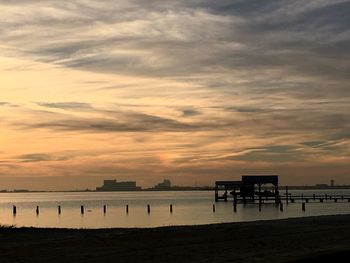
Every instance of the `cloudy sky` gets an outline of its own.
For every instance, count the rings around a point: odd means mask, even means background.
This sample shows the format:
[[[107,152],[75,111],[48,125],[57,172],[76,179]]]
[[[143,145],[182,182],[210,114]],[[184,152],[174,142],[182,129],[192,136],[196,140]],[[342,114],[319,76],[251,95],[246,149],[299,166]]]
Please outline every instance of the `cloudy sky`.
[[[119,180],[135,180],[144,188],[169,177],[176,185],[212,185],[216,179],[238,180],[242,174],[259,173],[275,173],[280,175],[281,183],[292,185],[326,183],[332,178],[339,184],[350,183],[350,1],[338,0],[152,0],[112,0],[108,1],[86,0],[0,0],[0,189],[26,188],[33,189],[62,189],[93,188],[105,178],[115,178]]]

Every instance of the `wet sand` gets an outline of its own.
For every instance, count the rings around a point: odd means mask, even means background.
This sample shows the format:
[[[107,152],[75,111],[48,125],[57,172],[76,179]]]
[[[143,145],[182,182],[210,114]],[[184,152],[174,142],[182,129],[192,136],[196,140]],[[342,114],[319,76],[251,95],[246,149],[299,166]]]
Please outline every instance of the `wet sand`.
[[[148,229],[110,229],[88,230],[59,229],[19,228],[8,229],[4,228],[0,229],[0,262],[142,262],[178,262],[182,263],[191,262],[318,262],[322,259],[331,260],[337,262],[342,257],[350,256],[350,215],[312,217],[281,220],[194,226],[154,228]]]

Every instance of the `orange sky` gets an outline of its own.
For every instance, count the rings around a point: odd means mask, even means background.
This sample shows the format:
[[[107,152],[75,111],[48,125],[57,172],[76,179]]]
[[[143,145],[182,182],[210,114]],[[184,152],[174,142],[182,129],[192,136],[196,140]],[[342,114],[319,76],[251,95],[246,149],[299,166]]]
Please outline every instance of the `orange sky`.
[[[176,185],[212,185],[215,180],[223,179],[234,180],[247,173],[269,173],[280,174],[282,184],[304,184],[327,183],[333,178],[337,184],[350,184],[350,123],[349,53],[342,43],[349,43],[350,37],[340,16],[342,1],[310,1],[304,5],[291,4],[286,6],[280,1],[259,4],[255,7],[236,1],[223,9],[225,0],[212,3],[200,0],[195,6],[189,1],[163,1],[157,4],[147,5],[139,1],[111,1],[107,2],[74,0],[68,5],[55,1],[0,2],[0,111],[0,189],[22,188],[59,190],[93,188],[107,178],[122,180],[136,180],[140,186],[148,187],[168,177]],[[327,14],[322,22],[309,18],[323,12]],[[269,14],[258,12],[259,8],[269,10]]]

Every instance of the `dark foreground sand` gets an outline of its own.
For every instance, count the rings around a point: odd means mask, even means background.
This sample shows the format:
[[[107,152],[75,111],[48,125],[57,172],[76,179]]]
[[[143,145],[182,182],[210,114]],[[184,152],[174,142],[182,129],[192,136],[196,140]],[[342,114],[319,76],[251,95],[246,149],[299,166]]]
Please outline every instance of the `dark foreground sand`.
[[[0,229],[0,262],[121,262],[219,262],[318,262],[322,259],[330,260],[334,262],[348,262],[350,254],[350,214],[341,216],[330,216],[244,223],[220,224],[215,225],[180,227],[171,227],[148,229],[75,230],[55,229],[17,228],[11,229]],[[341,260],[345,255],[345,260]]]

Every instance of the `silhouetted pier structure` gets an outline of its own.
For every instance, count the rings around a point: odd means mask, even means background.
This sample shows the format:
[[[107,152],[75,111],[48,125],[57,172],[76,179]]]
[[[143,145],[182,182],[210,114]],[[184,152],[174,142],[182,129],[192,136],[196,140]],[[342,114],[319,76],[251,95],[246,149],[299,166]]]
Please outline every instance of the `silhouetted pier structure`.
[[[338,195],[320,194],[311,194],[307,195],[303,194],[293,194],[289,193],[286,191],[287,192],[280,197],[281,201],[286,201],[286,203],[290,202],[293,203],[297,201],[301,201],[306,203],[313,202],[318,202],[322,203],[327,202],[335,202],[333,203],[342,202],[349,202],[350,204],[350,195],[342,195],[336,194]]]
[[[228,201],[229,193],[232,197],[235,204],[238,201],[243,201],[244,204],[248,201],[255,202],[255,200],[259,200],[259,204],[263,203],[263,199],[266,201],[272,198],[277,205],[279,203],[280,199],[278,188],[278,175],[243,175],[241,181],[216,181],[215,186],[215,200],[216,202],[221,200]],[[221,196],[220,191],[225,191]],[[266,187],[266,185],[270,185],[270,188]]]
[[[278,175],[243,175],[241,181],[215,181],[215,202],[222,200],[226,202],[230,199],[232,199],[235,205],[239,201],[244,203],[249,202],[254,202],[258,199],[260,206],[262,203],[274,201],[277,205],[284,201],[288,204],[289,202],[292,203],[299,201],[307,203],[312,202],[335,202],[333,203],[342,202],[350,202],[350,195],[343,195],[339,194],[335,195],[325,194],[293,194],[288,192],[288,186],[285,187],[285,193],[281,194],[280,193],[278,185]],[[283,211],[283,205],[279,207]]]

